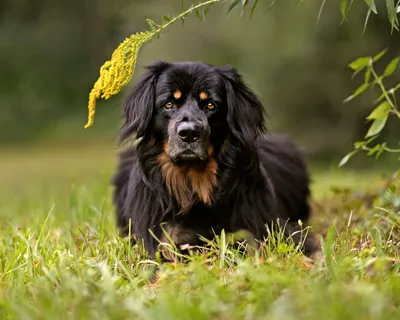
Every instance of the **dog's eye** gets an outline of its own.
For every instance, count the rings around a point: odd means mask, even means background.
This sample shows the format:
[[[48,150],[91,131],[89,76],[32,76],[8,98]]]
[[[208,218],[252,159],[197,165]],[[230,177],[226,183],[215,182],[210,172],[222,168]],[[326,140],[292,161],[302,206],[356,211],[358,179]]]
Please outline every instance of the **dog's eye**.
[[[208,102],[207,109],[211,111],[215,110],[216,107],[215,104],[214,104],[210,102],[209,104]]]
[[[169,109],[171,109],[173,107],[173,103],[169,101],[170,102],[168,102],[164,104],[164,108]]]

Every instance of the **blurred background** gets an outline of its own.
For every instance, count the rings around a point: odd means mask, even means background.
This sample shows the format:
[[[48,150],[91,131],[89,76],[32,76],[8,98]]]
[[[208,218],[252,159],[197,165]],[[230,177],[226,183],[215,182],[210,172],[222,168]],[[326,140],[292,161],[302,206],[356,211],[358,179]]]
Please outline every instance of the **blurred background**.
[[[63,173],[66,179],[82,178],[81,172],[97,174],[102,168],[108,172],[113,169],[116,150],[115,139],[120,125],[121,103],[146,65],[158,59],[171,61],[186,60],[199,60],[218,65],[231,64],[238,68],[248,83],[261,98],[269,115],[268,124],[271,131],[288,133],[302,146],[309,151],[310,161],[317,166],[324,168],[335,166],[346,153],[352,150],[353,142],[362,139],[368,127],[364,118],[372,111],[372,104],[379,92],[369,91],[350,103],[344,104],[343,100],[361,84],[362,77],[351,78],[352,72],[346,65],[359,56],[376,54],[384,48],[390,49],[378,69],[382,71],[388,61],[400,53],[400,33],[391,31],[382,0],[379,16],[372,14],[364,35],[363,30],[367,7],[363,1],[357,1],[352,6],[347,21],[342,23],[339,1],[327,1],[317,24],[320,1],[307,1],[294,7],[294,1],[277,1],[270,9],[267,1],[261,2],[251,19],[248,10],[241,18],[239,6],[226,17],[227,5],[221,10],[218,5],[212,7],[205,21],[201,22],[193,15],[188,18],[183,28],[177,24],[159,39],[144,45],[140,52],[135,76],[123,92],[107,101],[99,101],[94,125],[89,130],[83,128],[87,118],[87,101],[89,92],[98,76],[100,66],[108,59],[119,43],[132,33],[147,29],[146,17],[158,21],[159,16],[181,13],[181,0],[74,0],[64,1],[42,0],[1,0],[0,5],[0,174],[3,187],[20,186],[31,180],[37,180]],[[398,146],[400,133],[399,121],[390,121],[381,138]],[[370,168],[377,165],[363,153],[349,163],[349,168]],[[379,166],[399,166],[394,156],[382,158]],[[400,69],[398,69],[388,86],[400,80]]]

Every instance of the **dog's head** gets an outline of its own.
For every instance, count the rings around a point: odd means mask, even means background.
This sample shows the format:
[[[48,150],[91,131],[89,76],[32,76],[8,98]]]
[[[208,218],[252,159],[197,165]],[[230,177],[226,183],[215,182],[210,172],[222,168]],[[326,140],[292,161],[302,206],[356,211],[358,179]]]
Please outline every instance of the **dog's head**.
[[[230,154],[230,166],[238,165],[232,158],[232,150],[242,150],[243,158],[251,162],[255,156],[248,152],[252,147],[256,138],[263,130],[263,108],[257,97],[243,82],[236,70],[230,67],[217,67],[197,62],[187,62],[175,63],[157,62],[148,67],[146,73],[136,85],[125,104],[124,109],[125,122],[122,128],[121,136],[122,140],[132,137],[140,138],[138,153],[145,174],[150,180],[155,168],[159,168],[169,192],[173,195],[180,207],[181,212],[187,212],[192,205],[199,201],[209,205],[213,202],[219,167],[218,161],[219,155]],[[154,182],[159,186],[157,177]],[[225,165],[228,161],[221,160]]]
[[[165,142],[165,149],[173,163],[177,165],[185,165],[191,163],[206,163],[209,159],[211,148],[215,153],[220,150],[227,139],[233,139],[238,143],[244,145],[252,143],[257,136],[263,131],[263,107],[254,93],[245,85],[237,71],[231,67],[217,67],[198,62],[185,62],[177,63],[157,62],[147,67],[145,74],[136,85],[125,103],[124,112],[125,121],[120,138],[125,139],[132,136],[140,138],[150,134],[154,140]]]

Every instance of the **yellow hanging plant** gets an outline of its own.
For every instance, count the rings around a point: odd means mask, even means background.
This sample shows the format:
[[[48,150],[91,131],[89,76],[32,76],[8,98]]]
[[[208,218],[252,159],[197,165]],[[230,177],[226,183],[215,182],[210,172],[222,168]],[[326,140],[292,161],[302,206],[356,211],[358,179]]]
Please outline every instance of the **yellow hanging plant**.
[[[89,110],[88,121],[84,128],[90,127],[94,121],[95,108],[97,99],[101,98],[108,99],[112,96],[118,94],[122,87],[129,82],[133,74],[136,63],[138,52],[142,44],[150,40],[154,34],[150,32],[142,32],[133,35],[122,42],[112,54],[111,60],[106,61],[100,69],[100,75],[98,79],[95,83],[89,95],[89,101],[88,106]]]
[[[223,0],[209,0],[192,6],[184,12],[173,18],[163,17],[167,22],[161,26],[148,18],[147,21],[151,28],[151,31],[140,32],[132,35],[124,40],[113,53],[110,60],[106,61],[100,69],[100,74],[98,79],[95,83],[89,95],[88,108],[88,120],[84,128],[89,128],[94,122],[95,109],[97,99],[103,98],[108,99],[112,96],[118,94],[122,88],[130,81],[133,75],[139,50],[144,43],[148,42],[156,35],[160,35],[162,31],[177,21],[183,21],[188,14],[195,11],[199,18],[203,18],[205,12],[199,13],[198,9],[204,6],[209,6]]]

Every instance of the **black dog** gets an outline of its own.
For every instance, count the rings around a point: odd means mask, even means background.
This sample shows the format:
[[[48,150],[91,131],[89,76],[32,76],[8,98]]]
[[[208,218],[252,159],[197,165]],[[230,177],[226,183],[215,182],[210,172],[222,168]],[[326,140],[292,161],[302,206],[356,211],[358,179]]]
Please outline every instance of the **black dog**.
[[[124,124],[121,131],[121,142],[133,137],[140,140],[136,146],[122,152],[118,169],[113,181],[115,187],[114,198],[119,230],[127,236],[131,220],[131,233],[144,242],[145,247],[153,258],[157,252],[158,242],[154,237],[165,240],[163,227],[178,247],[183,244],[200,245],[199,234],[209,239],[222,230],[229,233],[245,228],[258,240],[263,240],[267,234],[266,226],[280,220],[287,236],[299,229],[298,219],[306,225],[310,215],[309,198],[309,177],[306,164],[301,153],[287,137],[266,134],[264,126],[264,109],[258,98],[245,84],[236,70],[231,67],[217,67],[197,62],[168,63],[157,62],[148,67],[145,75],[134,88],[124,106]],[[317,248],[309,236],[302,247],[304,253],[310,256]],[[297,235],[292,237],[297,244],[301,238]]]

